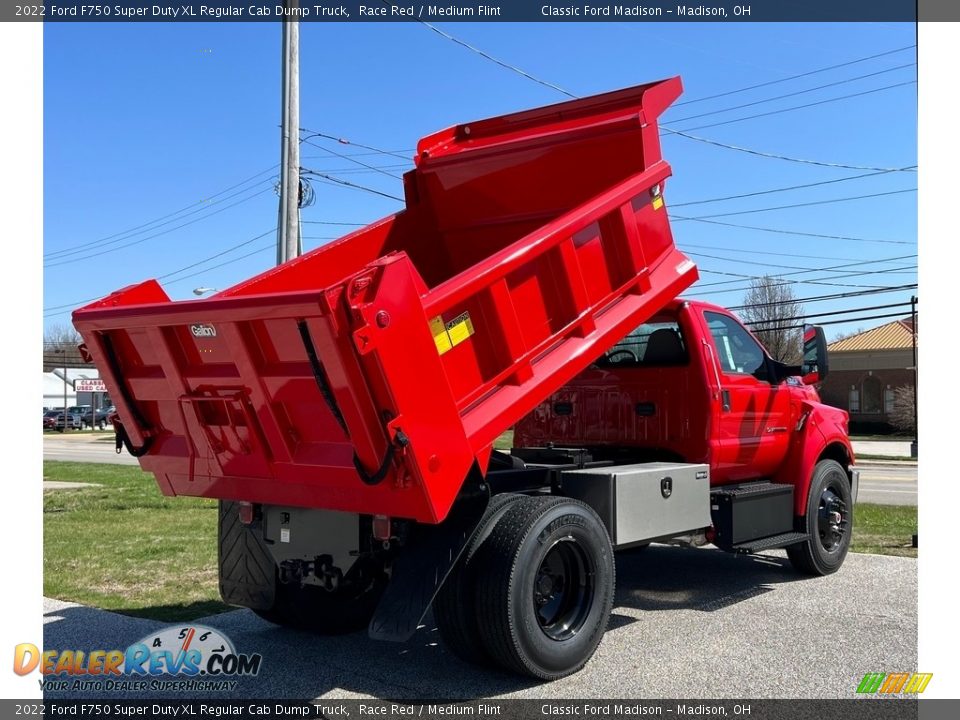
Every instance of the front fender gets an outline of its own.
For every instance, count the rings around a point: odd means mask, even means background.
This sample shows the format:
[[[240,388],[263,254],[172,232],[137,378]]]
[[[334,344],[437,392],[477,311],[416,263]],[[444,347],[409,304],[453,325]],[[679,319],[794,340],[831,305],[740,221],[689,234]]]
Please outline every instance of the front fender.
[[[806,514],[807,496],[815,464],[826,456],[840,461],[845,470],[855,461],[847,430],[847,414],[843,411],[818,402],[802,401],[800,417],[794,430],[789,449],[779,471],[774,477],[774,482],[794,485],[794,512],[798,517]]]

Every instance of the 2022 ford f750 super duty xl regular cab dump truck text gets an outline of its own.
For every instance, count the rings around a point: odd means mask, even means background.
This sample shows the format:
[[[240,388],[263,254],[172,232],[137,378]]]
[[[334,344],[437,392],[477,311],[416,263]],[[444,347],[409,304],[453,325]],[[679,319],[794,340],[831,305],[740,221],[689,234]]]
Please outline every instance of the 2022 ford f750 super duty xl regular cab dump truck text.
[[[74,320],[116,403],[118,440],[154,475],[163,494],[219,498],[220,589],[224,599],[280,624],[336,633],[368,626],[373,638],[406,640],[432,604],[441,635],[455,654],[547,680],[575,672],[591,657],[604,631],[614,600],[614,551],[682,537],[745,554],[785,546],[793,564],[805,574],[827,574],[840,567],[849,546],[857,481],[844,413],[821,404],[813,387],[827,371],[823,332],[811,327],[805,335],[803,366],[776,363],[735,317],[721,307],[677,299],[697,278],[696,267],[674,245],[663,198],[670,167],[661,157],[657,119],[682,89],[676,79],[457,126],[420,140],[414,168],[404,176],[406,209],[206,299],[172,302],[154,280],[131,286],[74,312]],[[515,426],[512,453],[493,451],[495,438]]]

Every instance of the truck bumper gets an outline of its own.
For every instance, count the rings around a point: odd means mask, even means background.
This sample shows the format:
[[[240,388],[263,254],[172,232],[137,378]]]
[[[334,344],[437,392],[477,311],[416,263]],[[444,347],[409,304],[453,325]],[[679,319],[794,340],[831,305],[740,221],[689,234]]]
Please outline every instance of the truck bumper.
[[[851,484],[851,498],[854,505],[857,501],[860,472],[858,467],[850,465],[848,468]]]

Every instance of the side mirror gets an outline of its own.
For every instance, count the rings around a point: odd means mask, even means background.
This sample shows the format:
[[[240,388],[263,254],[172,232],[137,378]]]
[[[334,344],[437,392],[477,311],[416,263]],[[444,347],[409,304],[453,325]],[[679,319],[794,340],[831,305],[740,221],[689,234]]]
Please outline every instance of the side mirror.
[[[818,326],[805,326],[803,338],[803,361],[801,372],[802,382],[806,385],[813,385],[821,382],[826,378],[829,368],[827,346],[823,328]]]

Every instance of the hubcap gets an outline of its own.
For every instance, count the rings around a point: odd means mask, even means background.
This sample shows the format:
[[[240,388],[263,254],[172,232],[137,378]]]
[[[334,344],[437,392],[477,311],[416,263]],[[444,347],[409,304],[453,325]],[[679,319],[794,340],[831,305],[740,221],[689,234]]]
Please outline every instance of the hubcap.
[[[550,638],[557,641],[567,640],[577,634],[584,624],[591,609],[595,588],[595,567],[588,555],[573,537],[569,536],[556,541],[544,557],[538,568],[533,587],[533,602],[539,628]]]
[[[817,531],[821,545],[829,553],[837,552],[843,545],[849,527],[848,510],[834,485],[829,485],[822,493],[819,501]]]

